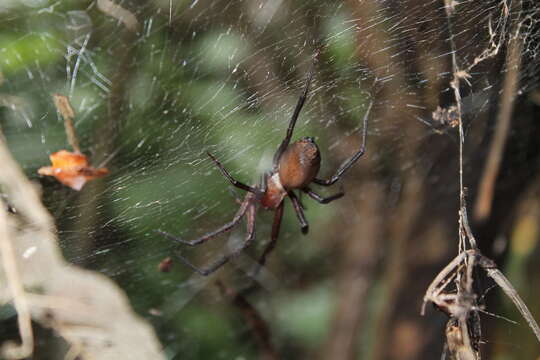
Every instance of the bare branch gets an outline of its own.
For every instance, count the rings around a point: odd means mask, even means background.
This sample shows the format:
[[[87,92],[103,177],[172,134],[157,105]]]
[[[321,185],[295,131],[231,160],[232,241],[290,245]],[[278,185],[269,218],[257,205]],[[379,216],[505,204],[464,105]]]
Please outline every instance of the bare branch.
[[[75,115],[74,111],[67,97],[63,95],[59,94],[54,94],[53,99],[55,106],[57,110],[62,116],[64,120],[64,124],[67,137],[69,143],[72,147],[75,152],[81,153],[79,143],[76,134],[73,122]]]
[[[493,264],[484,260],[490,260],[486,258],[482,261],[480,261],[480,265],[485,269],[489,277],[493,279],[511,300],[517,308],[532,330],[540,343],[540,328],[538,324],[532,315],[528,308],[519,295],[508,279],[504,275],[500,270],[493,266]]]

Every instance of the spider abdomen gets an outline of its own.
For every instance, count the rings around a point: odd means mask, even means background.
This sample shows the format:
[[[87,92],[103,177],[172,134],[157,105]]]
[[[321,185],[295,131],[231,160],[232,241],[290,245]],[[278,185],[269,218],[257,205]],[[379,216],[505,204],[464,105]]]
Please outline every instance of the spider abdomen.
[[[313,181],[319,170],[321,160],[319,150],[312,137],[305,137],[288,146],[282,155],[279,161],[279,167],[278,171],[281,184],[287,190],[303,188]]]

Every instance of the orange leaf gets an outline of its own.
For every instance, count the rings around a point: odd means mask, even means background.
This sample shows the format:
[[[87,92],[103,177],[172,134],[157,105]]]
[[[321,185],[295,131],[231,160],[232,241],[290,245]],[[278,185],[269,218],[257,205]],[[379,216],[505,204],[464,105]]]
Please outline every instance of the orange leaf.
[[[41,167],[38,171],[39,175],[53,176],[64,185],[68,186],[77,191],[83,187],[87,181],[107,175],[109,171],[107,168],[100,168],[96,169],[89,165],[86,155],[77,152],[73,153],[66,150],[61,150],[50,155],[52,166],[46,167]]]

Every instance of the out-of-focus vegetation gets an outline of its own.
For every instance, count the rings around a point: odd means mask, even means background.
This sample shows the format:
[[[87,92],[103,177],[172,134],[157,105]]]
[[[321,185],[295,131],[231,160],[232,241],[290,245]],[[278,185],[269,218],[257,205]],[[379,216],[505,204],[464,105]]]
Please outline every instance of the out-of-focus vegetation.
[[[133,33],[91,1],[32,0],[0,4],[0,127],[13,154],[31,179],[42,187],[44,202],[55,218],[64,255],[70,262],[108,275],[126,291],[134,309],[154,326],[169,359],[258,359],[262,352],[245,318],[215,286],[216,277],[238,290],[254,282],[245,273],[270,237],[272,214],[262,211],[257,216],[257,243],[248,253],[207,280],[176,262],[169,274],[156,270],[161,259],[174,253],[175,245],[155,232],[159,228],[189,240],[230,220],[238,206],[227,182],[204,153],[212,151],[238,179],[253,184],[269,166],[303,86],[313,52],[322,49],[312,90],[293,137],[315,136],[324,158],[320,176],[327,177],[360,145],[360,121],[371,98],[375,105],[369,121],[368,152],[344,178],[345,198],[323,206],[303,197],[311,232],[303,237],[291,206],[287,204],[279,242],[267,265],[269,277],[245,295],[269,325],[272,344],[283,359],[438,359],[443,347],[445,316],[435,311],[420,319],[419,312],[424,291],[432,278],[457,253],[458,175],[458,145],[455,128],[441,130],[430,118],[437,106],[450,106],[451,63],[443,1],[378,1],[118,1],[139,20],[139,33]],[[536,52],[538,24],[534,23],[526,31],[520,95],[517,102],[489,219],[472,225],[484,253],[495,259],[522,295],[535,317],[540,319],[538,250],[539,190],[538,105],[531,99],[538,85]],[[473,204],[493,133],[504,68],[504,50],[471,71],[470,85],[463,86],[465,134],[465,176],[469,204]],[[36,172],[48,162],[48,154],[68,146],[62,120],[53,106],[53,93],[68,95],[76,112],[75,125],[83,151],[96,167],[105,161],[111,175],[87,184],[79,194]],[[488,311],[522,322],[519,326],[486,314],[483,352],[493,359],[532,359],[540,355],[540,346],[514,310],[484,278],[477,280]],[[456,7],[462,16],[456,26],[458,57],[465,68],[489,43],[488,26],[504,33],[502,1],[488,1],[489,6],[470,0]],[[207,264],[227,249],[228,234],[203,246],[181,251],[198,264]],[[0,339],[14,338],[14,317],[6,304],[1,313]],[[538,16],[538,5],[524,1],[523,12]],[[244,239],[244,225],[231,232],[231,241]]]

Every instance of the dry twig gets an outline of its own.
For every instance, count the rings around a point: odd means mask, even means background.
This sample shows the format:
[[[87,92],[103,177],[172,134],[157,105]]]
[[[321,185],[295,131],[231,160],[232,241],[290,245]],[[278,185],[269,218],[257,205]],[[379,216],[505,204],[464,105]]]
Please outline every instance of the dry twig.
[[[59,94],[54,94],[53,99],[55,106],[57,110],[62,116],[64,120],[64,124],[67,137],[69,143],[73,149],[75,153],[81,153],[79,144],[73,122],[75,115],[74,111],[67,97],[63,95]]]

